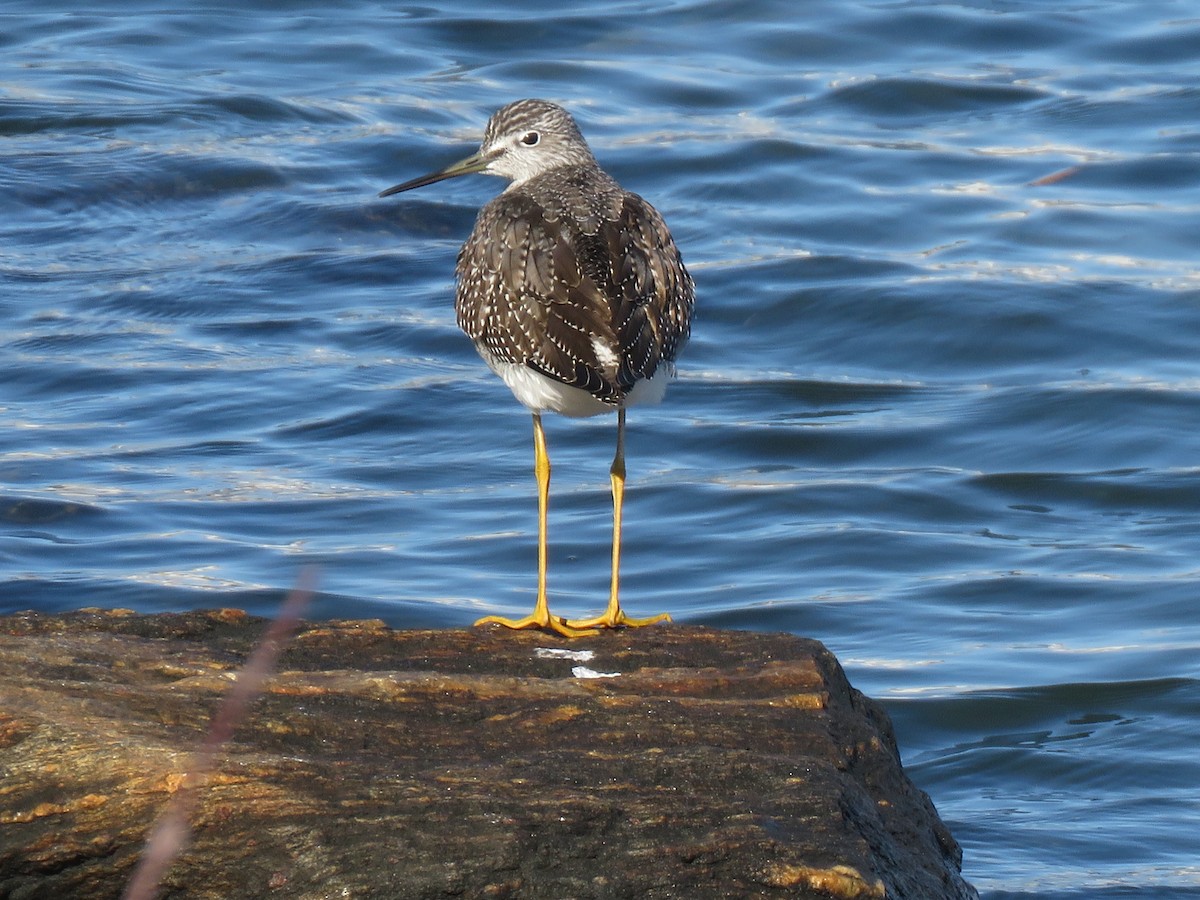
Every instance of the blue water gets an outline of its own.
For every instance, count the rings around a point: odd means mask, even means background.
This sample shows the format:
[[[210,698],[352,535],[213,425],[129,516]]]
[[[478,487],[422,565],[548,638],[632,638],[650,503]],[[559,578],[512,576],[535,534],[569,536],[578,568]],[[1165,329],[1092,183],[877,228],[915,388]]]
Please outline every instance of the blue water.
[[[379,201],[377,191],[467,155],[493,109],[520,96],[550,97],[574,111],[604,166],[664,212],[698,285],[695,334],[664,406],[630,414],[625,599],[632,614],[668,611],[683,622],[814,635],[839,654],[856,686],[889,705],[908,768],[965,846],[965,873],[986,898],[1200,897],[1200,263],[1200,12],[1193,0],[1133,2],[599,2],[574,13],[544,0],[516,3],[499,19],[492,4],[291,3],[109,4],[8,0],[0,24],[0,611],[106,606],[151,611],[234,605],[269,614],[304,562],[321,565],[318,615],[384,618],[395,626],[466,626],[482,613],[522,613],[532,604],[534,509],[529,419],[454,327],[453,258],[477,211],[502,185],[478,176]],[[612,420],[552,420],[551,592],[558,613],[598,612],[606,596]]]

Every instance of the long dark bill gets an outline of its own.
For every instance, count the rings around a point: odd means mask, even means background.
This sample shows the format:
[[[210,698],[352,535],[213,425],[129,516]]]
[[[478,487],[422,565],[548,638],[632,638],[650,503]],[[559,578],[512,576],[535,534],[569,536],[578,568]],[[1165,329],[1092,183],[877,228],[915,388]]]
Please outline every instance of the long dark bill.
[[[479,152],[443,169],[388,188],[380,193],[379,197],[385,197],[459,176],[481,172],[487,167],[489,160],[483,157]]]

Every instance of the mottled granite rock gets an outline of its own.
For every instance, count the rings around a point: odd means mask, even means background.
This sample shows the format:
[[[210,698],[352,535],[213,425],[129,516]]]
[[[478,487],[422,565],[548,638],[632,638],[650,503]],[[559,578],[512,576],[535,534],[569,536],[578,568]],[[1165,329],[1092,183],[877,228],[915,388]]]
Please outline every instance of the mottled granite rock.
[[[547,634],[502,630],[400,631],[365,621],[307,623],[283,655],[278,671],[221,758],[194,814],[195,838],[163,882],[172,898],[326,897],[701,898],[707,897],[974,898],[959,873],[960,851],[928,800],[903,774],[886,713],[849,686],[835,658],[817,642],[784,635],[659,626],[566,643]],[[149,827],[174,790],[218,703],[264,626],[237,610],[148,616],[90,610],[55,617],[30,613],[0,617],[0,898],[106,898],[120,896]]]

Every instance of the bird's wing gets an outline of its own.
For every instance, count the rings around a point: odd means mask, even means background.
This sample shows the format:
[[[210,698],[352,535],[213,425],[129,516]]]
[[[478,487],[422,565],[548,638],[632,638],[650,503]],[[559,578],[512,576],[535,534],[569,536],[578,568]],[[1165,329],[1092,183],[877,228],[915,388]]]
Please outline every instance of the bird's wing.
[[[694,303],[694,286],[672,237],[661,216],[653,206],[636,194],[625,193],[619,218],[605,224],[601,231],[608,243],[608,254],[613,266],[612,280],[619,303],[615,309],[614,322],[621,348],[622,368],[619,380],[626,389],[639,379],[653,377],[660,363],[672,364],[690,335],[690,321]]]
[[[607,298],[582,268],[571,233],[561,219],[548,219],[542,207],[521,193],[502,194],[482,209],[474,230],[458,257],[457,323],[475,343],[498,360],[526,365],[563,383],[587,390],[599,399],[617,401],[617,358],[607,359],[601,349],[617,344]]]
[[[662,360],[671,363],[686,337],[694,289],[667,230],[655,209],[635,195],[624,195],[618,214],[593,220],[595,231],[587,233],[571,225],[567,217],[547,213],[541,205],[519,191],[502,194],[482,209],[473,233],[459,255],[457,312],[459,326],[479,345],[498,360],[524,364],[563,383],[586,390],[603,401],[616,403],[639,379],[652,376]]]

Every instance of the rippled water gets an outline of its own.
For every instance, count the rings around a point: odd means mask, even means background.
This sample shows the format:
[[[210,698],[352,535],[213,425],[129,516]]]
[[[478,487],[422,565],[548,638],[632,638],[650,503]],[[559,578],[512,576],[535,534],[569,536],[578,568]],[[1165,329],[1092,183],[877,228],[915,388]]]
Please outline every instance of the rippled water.
[[[520,96],[547,96],[573,109],[603,165],[665,213],[700,293],[695,333],[664,406],[630,414],[625,598],[633,614],[668,610],[681,621],[814,635],[839,654],[857,686],[889,704],[908,767],[965,846],[965,872],[987,898],[1198,897],[1200,640],[1200,11],[1190,2],[996,3],[600,3],[576,13],[531,0],[496,13],[457,5],[212,3],[171,13],[158,4],[13,3],[0,16],[0,609],[244,607],[268,614],[303,562],[321,564],[320,615],[381,616],[397,626],[465,626],[482,612],[522,612],[532,603],[534,510],[529,419],[455,329],[451,302],[454,253],[498,181],[464,179],[381,202],[378,190],[466,155],[493,109]],[[612,420],[552,421],[551,593],[562,613],[598,611],[606,593]]]

